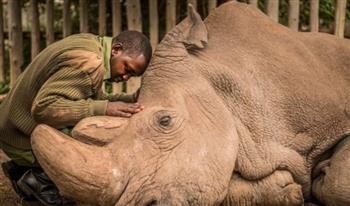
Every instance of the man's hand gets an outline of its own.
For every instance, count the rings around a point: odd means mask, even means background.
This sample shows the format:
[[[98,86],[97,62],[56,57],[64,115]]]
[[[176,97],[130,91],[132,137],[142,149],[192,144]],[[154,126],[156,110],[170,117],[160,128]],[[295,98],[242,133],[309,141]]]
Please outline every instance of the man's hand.
[[[107,105],[106,115],[109,116],[126,117],[130,117],[134,114],[139,112],[143,110],[144,107],[137,103],[127,103],[119,101],[115,102],[109,102]]]

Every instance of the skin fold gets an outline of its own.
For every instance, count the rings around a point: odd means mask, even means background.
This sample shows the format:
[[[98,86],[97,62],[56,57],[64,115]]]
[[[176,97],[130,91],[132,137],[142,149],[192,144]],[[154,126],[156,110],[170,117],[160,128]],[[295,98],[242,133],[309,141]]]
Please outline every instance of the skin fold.
[[[348,133],[350,128],[349,120],[350,56],[350,41],[325,34],[295,32],[274,22],[253,7],[235,2],[229,2],[219,7],[203,21],[190,5],[189,16],[166,35],[155,51],[148,69],[144,74],[138,102],[145,106],[144,110],[130,118],[106,117],[93,117],[82,120],[73,130],[73,139],[46,125],[39,125],[32,135],[32,145],[38,161],[63,193],[78,200],[95,205],[244,205],[302,205],[306,202],[328,205],[349,205],[350,196],[349,181],[350,170]]]

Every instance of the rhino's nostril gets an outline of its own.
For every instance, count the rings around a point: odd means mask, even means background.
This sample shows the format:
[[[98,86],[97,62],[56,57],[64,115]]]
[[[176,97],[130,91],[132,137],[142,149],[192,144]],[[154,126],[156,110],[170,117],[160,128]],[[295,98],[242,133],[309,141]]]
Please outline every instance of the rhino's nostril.
[[[150,201],[146,204],[144,205],[147,206],[154,206],[158,205],[158,202],[156,200],[152,200]]]

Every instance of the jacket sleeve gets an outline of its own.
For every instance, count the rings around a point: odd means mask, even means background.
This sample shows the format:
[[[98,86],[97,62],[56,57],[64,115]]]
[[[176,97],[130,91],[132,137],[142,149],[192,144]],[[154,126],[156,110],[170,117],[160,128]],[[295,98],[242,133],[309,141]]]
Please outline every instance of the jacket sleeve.
[[[40,89],[32,105],[31,114],[38,123],[45,123],[58,129],[70,126],[74,126],[77,122],[86,117],[105,114],[108,101],[106,100],[93,100],[89,98],[94,95],[94,91],[91,77],[85,70],[67,67],[61,69],[51,76]]]

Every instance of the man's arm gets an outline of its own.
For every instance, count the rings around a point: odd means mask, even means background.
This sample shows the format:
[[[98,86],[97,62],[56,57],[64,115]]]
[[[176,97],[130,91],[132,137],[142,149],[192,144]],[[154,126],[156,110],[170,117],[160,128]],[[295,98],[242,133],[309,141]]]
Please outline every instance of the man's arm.
[[[106,100],[96,100],[88,99],[95,94],[93,94],[93,87],[91,79],[88,74],[88,73],[79,69],[63,68],[54,74],[53,74],[40,89],[33,103],[31,111],[34,118],[38,123],[44,123],[57,128],[63,128],[69,126],[74,126],[77,122],[86,117],[98,115],[104,115],[106,112],[108,101]]]

